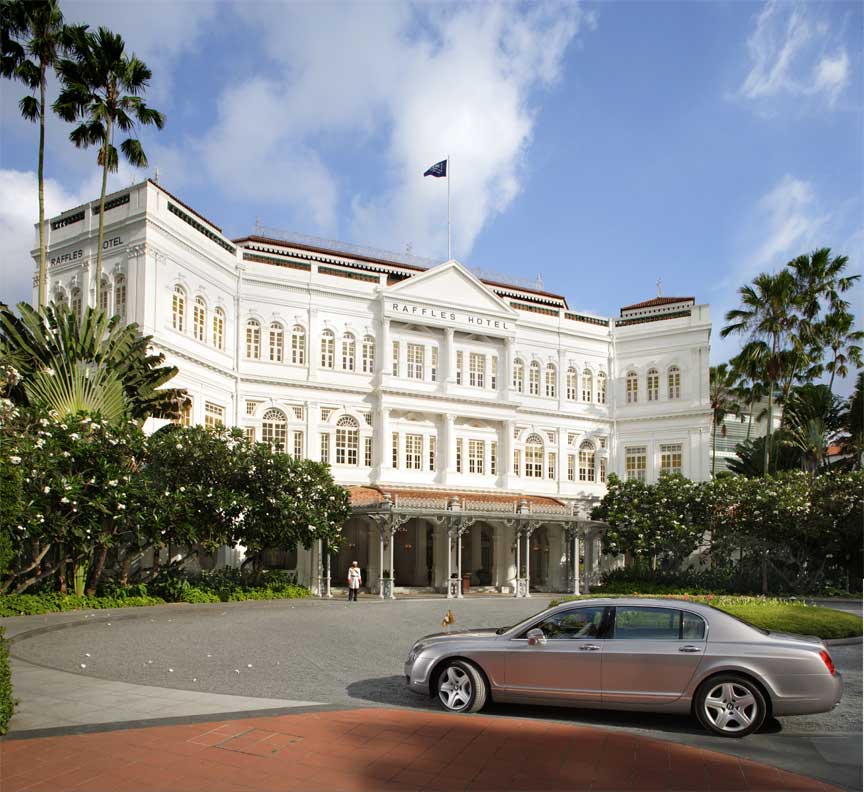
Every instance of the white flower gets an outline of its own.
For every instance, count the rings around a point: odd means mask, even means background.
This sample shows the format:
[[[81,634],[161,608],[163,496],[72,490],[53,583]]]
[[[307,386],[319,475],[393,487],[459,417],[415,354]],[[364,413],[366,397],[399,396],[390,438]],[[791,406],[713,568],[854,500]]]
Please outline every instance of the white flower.
[[[113,487],[117,486],[118,482],[117,480],[110,480],[108,483],[108,485]]]
[[[62,455],[64,458],[68,458],[72,456],[71,455],[70,452],[66,451],[64,451],[63,450]]]
[[[64,496],[65,497],[61,498],[61,503],[68,503],[70,502],[68,498]]]
[[[176,449],[182,449],[182,444],[178,443],[177,442],[176,447],[175,445]]]
[[[181,486],[179,489],[180,492],[185,492],[185,486]]]
[[[79,435],[76,433],[72,433],[68,436],[73,440],[77,440],[80,439],[80,435]]]
[[[117,508],[121,510],[125,510],[125,505],[121,503],[117,503]]]
[[[17,465],[21,463],[21,457],[15,456],[14,455],[9,457],[9,461],[14,465]]]

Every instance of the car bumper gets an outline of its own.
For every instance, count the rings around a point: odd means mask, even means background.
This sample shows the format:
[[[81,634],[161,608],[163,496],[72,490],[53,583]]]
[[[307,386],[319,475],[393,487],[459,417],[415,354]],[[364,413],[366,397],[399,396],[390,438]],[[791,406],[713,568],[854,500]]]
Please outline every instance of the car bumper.
[[[424,658],[417,658],[413,662],[404,664],[404,675],[407,687],[413,692],[428,695],[430,694],[429,685],[429,673],[431,669],[432,661]]]
[[[777,696],[773,702],[773,713],[778,716],[815,714],[830,711],[837,707],[842,699],[843,687],[842,675],[838,671],[834,676],[818,675],[815,684],[813,678],[804,677],[786,678],[801,683],[791,695]],[[792,685],[784,685],[784,689],[789,689]]]

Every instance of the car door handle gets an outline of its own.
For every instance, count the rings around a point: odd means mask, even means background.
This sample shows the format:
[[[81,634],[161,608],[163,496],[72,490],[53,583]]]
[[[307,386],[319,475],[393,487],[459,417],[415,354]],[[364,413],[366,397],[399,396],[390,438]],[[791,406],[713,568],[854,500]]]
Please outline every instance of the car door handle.
[[[600,650],[600,646],[595,644],[585,644],[580,646],[580,650],[585,651],[596,651]]]
[[[697,653],[702,651],[701,647],[690,645],[679,646],[679,652],[688,653]]]

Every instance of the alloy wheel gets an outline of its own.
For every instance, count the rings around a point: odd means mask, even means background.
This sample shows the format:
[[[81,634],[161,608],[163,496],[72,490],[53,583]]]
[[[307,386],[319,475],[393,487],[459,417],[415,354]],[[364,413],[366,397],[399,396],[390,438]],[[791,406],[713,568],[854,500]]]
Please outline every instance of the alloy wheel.
[[[451,665],[443,672],[438,684],[438,692],[440,700],[447,709],[455,711],[460,711],[466,708],[471,700],[473,689],[471,680],[467,672],[456,665]]]
[[[705,697],[703,706],[705,715],[710,723],[719,731],[733,734],[750,728],[759,715],[759,703],[751,690],[746,686],[738,682],[726,681],[713,686]]]

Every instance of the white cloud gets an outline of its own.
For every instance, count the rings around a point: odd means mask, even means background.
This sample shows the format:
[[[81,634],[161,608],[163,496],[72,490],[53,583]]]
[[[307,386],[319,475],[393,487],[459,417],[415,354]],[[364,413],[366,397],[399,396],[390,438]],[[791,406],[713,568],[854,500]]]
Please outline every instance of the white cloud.
[[[763,102],[782,96],[797,97],[823,97],[829,106],[833,106],[849,81],[849,57],[844,47],[835,42],[827,23],[814,20],[809,14],[810,9],[795,3],[780,3],[770,0],[756,18],[755,27],[747,42],[750,59],[750,69],[738,92],[746,99]]]
[[[323,162],[320,152],[376,145],[384,146],[385,171],[369,175],[370,192],[350,196],[350,235],[358,241],[394,247],[410,242],[418,253],[443,256],[446,251],[446,181],[421,177],[425,168],[449,154],[453,157],[454,253],[466,256],[484,225],[512,202],[524,183],[523,156],[535,126],[535,90],[553,84],[560,72],[564,53],[582,23],[593,24],[575,4],[554,3],[527,7],[492,4],[413,7],[402,4],[241,5],[237,10],[275,66],[227,88],[218,102],[218,123],[198,142],[210,177],[228,193],[282,205],[294,213],[295,222],[310,222],[318,233],[335,233],[343,192],[336,161]],[[280,225],[280,218],[267,217],[269,225]]]

